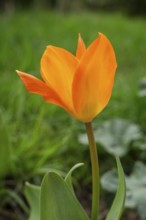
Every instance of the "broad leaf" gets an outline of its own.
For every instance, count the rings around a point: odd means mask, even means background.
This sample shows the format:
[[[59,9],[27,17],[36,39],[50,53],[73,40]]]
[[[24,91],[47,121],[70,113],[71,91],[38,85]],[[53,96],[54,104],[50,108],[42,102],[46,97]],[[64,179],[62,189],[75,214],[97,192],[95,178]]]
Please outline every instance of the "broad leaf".
[[[66,183],[58,174],[51,172],[44,177],[44,178],[42,182],[41,189],[41,195],[40,212],[40,216],[41,216],[40,220],[89,220],[89,218],[84,210]]]
[[[139,140],[135,141],[133,146],[136,150],[145,151],[146,151],[146,136],[145,136]],[[143,155],[143,152],[142,153]]]
[[[143,136],[139,126],[127,120],[119,118],[114,118],[112,119],[111,119],[102,123],[95,131],[95,138],[96,142],[100,144],[107,152],[113,155],[117,155],[121,157],[125,155],[128,152],[130,143],[136,140],[138,140],[142,138]],[[79,142],[83,144],[88,144],[88,142],[87,138],[85,134],[83,134],[79,136]]]
[[[118,181],[118,176],[117,171],[114,167],[112,170],[108,171],[101,176],[101,182],[102,188],[108,191],[108,192],[115,193],[117,189]]]
[[[27,183],[25,189],[25,194],[27,199],[30,206],[30,213],[29,220],[40,220],[40,196],[41,188],[37,186]]]
[[[124,174],[122,166],[118,157],[117,156],[116,161],[117,161],[118,173],[119,178],[117,192],[114,200],[110,210],[106,218],[106,220],[119,220],[122,214],[123,209],[125,200],[126,191],[126,187]]]

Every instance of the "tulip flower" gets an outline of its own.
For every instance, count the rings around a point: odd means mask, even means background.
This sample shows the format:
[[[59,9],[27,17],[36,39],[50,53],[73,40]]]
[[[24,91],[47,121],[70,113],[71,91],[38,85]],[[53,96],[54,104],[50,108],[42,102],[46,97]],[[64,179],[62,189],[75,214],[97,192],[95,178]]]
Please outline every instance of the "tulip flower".
[[[88,138],[91,162],[92,184],[92,197],[91,220],[99,220],[100,177],[99,172],[98,154],[91,121],[101,112],[108,103],[111,96],[114,80],[115,73],[117,65],[114,51],[110,42],[106,37],[106,36],[100,33],[98,37],[86,48],[86,47],[80,35],[79,35],[76,53],[76,55],[72,54],[65,49],[53,46],[48,46],[45,51],[41,59],[40,71],[43,81],[33,76],[23,72],[17,71],[24,84],[29,92],[41,95],[46,102],[58,105],[66,110],[70,114],[79,120],[85,123]],[[40,206],[40,220],[52,219],[52,215],[57,220],[62,219],[66,220],[67,219],[84,219],[89,220],[89,218],[79,205],[72,193],[69,189],[71,182],[68,183],[67,178],[64,180],[55,174],[47,174],[44,178],[41,187],[41,191],[38,197]],[[106,220],[119,220],[121,216],[124,205],[126,189],[124,175],[119,159],[117,158],[119,180],[117,192],[114,201],[108,214]],[[74,169],[74,168],[69,172],[69,176]]]
[[[41,59],[40,71],[43,81],[33,76],[23,72],[17,71],[24,84],[30,93],[38,94],[42,96],[46,102],[50,103],[55,104],[63,108],[69,113],[76,118],[84,123],[89,122],[101,112],[107,104],[111,96],[114,80],[115,72],[117,65],[114,51],[110,42],[106,37],[106,36],[100,33],[98,37],[86,48],[84,42],[79,34],[76,56],[72,54],[65,49],[53,46],[48,46],[45,51]]]

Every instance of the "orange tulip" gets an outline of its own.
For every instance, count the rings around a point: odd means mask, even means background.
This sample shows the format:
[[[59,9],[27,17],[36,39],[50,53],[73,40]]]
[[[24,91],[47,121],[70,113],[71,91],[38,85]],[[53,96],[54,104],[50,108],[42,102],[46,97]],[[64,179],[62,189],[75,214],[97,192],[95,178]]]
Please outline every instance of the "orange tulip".
[[[41,75],[44,81],[42,81],[31,75],[18,71],[17,72],[25,85],[29,92],[39,94],[44,98],[46,102],[52,103],[57,105],[63,108],[72,115],[79,120],[83,122],[89,122],[97,115],[102,111],[107,104],[111,96],[114,80],[115,71],[117,66],[116,61],[115,54],[111,44],[104,34],[100,33],[96,40],[91,43],[87,49],[84,43],[80,35],[79,35],[77,48],[75,56],[66,50],[65,49],[52,46],[48,46],[45,51],[42,57],[41,62]]]

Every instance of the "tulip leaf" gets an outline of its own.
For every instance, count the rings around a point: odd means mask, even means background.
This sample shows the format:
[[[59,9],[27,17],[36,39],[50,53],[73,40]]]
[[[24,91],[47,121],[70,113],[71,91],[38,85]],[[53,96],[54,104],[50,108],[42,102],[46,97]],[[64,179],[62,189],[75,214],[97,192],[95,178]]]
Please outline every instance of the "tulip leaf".
[[[136,161],[132,172],[130,175],[125,177],[126,181],[126,185],[127,189],[126,192],[126,196],[125,207],[128,208],[132,209],[136,209],[141,219],[146,219],[146,210],[145,206],[146,202],[146,174],[145,176],[146,171],[146,167],[142,162],[138,161]],[[101,183],[103,188],[108,191],[113,193],[116,191],[116,187],[118,180],[117,174],[115,169],[113,169],[104,174],[101,179]]]
[[[40,220],[40,196],[41,188],[38,186],[33,185],[28,183],[26,183],[25,190],[25,194],[28,202],[30,206],[30,215],[29,220]]]
[[[89,218],[84,210],[72,192],[67,184],[58,174],[51,172],[49,172],[44,178],[42,182],[41,189],[40,211],[40,220],[89,220]]]
[[[117,192],[114,200],[110,210],[106,218],[106,220],[119,220],[122,214],[123,209],[125,201],[126,191],[125,177],[124,174],[122,166],[118,157],[116,159],[117,163],[118,173],[119,178]]]
[[[73,192],[74,192],[72,182],[71,176],[73,171],[77,169],[79,167],[83,165],[83,163],[79,163],[77,164],[76,164],[72,167],[68,173],[65,178],[65,182],[66,182],[72,191]]]
[[[136,161],[134,165],[133,171],[129,177],[128,175],[126,179],[127,187],[127,194],[126,203],[126,207],[136,208],[138,212],[141,219],[146,219],[146,174],[146,166],[140,161]]]

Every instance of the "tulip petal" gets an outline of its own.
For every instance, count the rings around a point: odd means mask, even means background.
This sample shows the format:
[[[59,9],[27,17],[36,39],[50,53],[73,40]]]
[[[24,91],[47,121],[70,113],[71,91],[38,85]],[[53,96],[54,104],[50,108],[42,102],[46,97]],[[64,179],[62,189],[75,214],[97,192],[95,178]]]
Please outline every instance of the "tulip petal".
[[[83,40],[82,39],[81,35],[79,33],[78,39],[78,43],[76,53],[76,57],[80,60],[85,52],[86,50],[86,48]]]
[[[54,91],[50,88],[42,81],[33,76],[23,72],[17,71],[16,71],[20,77],[28,91],[31,93],[38,94],[42,96],[47,102],[55,104],[64,108],[68,110],[68,109],[60,98],[56,93],[55,91]]]
[[[47,85],[51,88],[58,94],[64,102],[72,108],[72,96],[71,94],[73,77],[78,64],[78,62],[77,58],[67,51],[61,48],[56,47],[52,46],[48,46],[42,57],[41,62],[41,74],[43,78]]]
[[[78,115],[78,118],[82,121],[86,122],[90,121],[99,113],[100,113],[107,104],[110,98],[114,81],[115,70],[117,66],[116,61],[115,54],[111,44],[107,38],[102,34],[100,33],[98,37],[87,49],[76,71],[73,83],[72,90],[73,100],[74,106]]]

